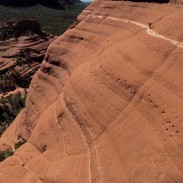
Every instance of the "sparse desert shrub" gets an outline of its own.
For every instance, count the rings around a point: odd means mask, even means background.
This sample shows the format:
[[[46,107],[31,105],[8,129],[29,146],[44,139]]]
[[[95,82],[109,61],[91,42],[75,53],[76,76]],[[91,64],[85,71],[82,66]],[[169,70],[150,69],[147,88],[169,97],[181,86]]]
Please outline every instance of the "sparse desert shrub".
[[[15,153],[10,149],[5,151],[0,151],[0,162],[5,160],[7,158],[13,155]]]
[[[15,118],[24,106],[25,104],[26,95],[25,93],[23,97],[19,92],[17,94],[8,96],[6,97],[2,97],[0,100],[0,136],[3,133]]]
[[[18,143],[17,141],[14,145],[15,151],[17,149],[25,143],[28,141],[25,139],[20,135],[18,137]]]
[[[0,162],[4,161],[5,159],[13,155],[14,153],[15,152],[11,149],[7,149],[9,150],[1,151],[0,152]],[[26,139],[25,139],[20,135],[19,135],[17,140],[18,140],[14,145],[15,151],[17,149],[25,143],[27,142]]]

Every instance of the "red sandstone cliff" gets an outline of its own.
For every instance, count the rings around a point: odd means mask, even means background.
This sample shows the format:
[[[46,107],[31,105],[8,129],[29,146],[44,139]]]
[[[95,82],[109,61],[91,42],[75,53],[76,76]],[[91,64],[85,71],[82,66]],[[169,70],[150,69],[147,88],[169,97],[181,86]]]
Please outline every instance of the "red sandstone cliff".
[[[28,142],[15,151],[15,155],[7,159],[0,164],[0,183],[10,183],[14,182],[21,183],[143,183],[147,182],[156,183],[183,183],[183,177],[183,94],[183,18],[182,5],[172,4],[142,3],[122,1],[97,1],[89,6],[79,17],[80,23],[66,32],[51,44],[40,69],[35,76],[31,84],[25,108],[1,138],[1,148],[12,145],[20,134],[26,138]],[[154,29],[148,29],[147,21],[152,21]]]

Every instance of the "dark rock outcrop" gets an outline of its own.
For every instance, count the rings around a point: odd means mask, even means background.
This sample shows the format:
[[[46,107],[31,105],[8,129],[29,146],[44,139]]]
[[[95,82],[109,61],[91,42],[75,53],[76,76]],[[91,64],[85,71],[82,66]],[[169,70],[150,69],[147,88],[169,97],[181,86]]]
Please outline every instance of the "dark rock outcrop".
[[[4,23],[0,28],[0,41],[3,41],[7,39],[13,38],[14,37],[18,42],[18,37],[22,36],[23,35],[27,34],[27,32],[31,33],[36,34],[42,37],[45,37],[46,40],[46,34],[42,32],[40,24],[36,21],[32,19],[24,19],[26,20],[13,21],[9,21]]]

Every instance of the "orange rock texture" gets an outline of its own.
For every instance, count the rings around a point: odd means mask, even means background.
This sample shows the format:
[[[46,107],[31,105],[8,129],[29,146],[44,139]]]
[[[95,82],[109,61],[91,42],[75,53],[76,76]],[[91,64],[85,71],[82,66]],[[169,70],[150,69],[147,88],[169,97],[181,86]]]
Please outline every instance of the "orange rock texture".
[[[183,8],[181,4],[166,4],[120,1],[95,1],[78,16],[79,23],[65,32],[62,36],[58,37],[49,47],[41,67],[32,80],[26,103],[26,107],[19,115],[14,122],[1,137],[1,149],[14,144],[18,135],[22,135],[28,142],[16,150],[13,156],[0,163],[0,183],[183,183],[183,177],[183,17]],[[148,26],[148,21],[152,21],[152,28]]]

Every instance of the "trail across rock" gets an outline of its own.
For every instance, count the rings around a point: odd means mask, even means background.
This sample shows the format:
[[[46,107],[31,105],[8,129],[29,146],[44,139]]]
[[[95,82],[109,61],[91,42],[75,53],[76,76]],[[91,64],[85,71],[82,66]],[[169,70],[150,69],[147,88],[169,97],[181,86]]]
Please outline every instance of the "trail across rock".
[[[135,21],[127,19],[114,17],[109,16],[105,17],[101,15],[99,15],[95,16],[97,15],[91,17],[96,18],[105,19],[110,19],[116,21],[127,23],[131,23],[136,25],[146,30],[147,34],[148,34],[154,37],[162,39],[168,41],[178,47],[183,48],[183,43],[172,39],[170,39],[164,36],[157,33],[149,28],[147,25],[143,24],[140,22]],[[89,12],[88,10],[87,12]]]

